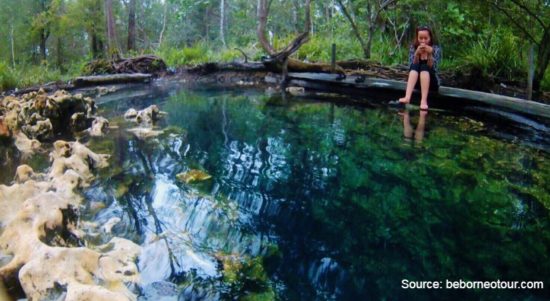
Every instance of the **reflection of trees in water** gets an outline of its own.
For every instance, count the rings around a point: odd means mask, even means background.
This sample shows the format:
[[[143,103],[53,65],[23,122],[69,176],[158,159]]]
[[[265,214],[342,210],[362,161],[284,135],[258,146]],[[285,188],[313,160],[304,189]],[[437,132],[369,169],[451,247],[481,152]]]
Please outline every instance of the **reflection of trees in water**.
[[[277,239],[285,258],[272,272],[284,281],[288,294],[310,299],[320,292],[326,297],[406,297],[399,287],[401,279],[531,279],[539,275],[548,275],[550,261],[544,259],[549,254],[548,195],[548,164],[544,157],[510,145],[468,132],[467,124],[454,124],[436,117],[430,118],[429,131],[422,146],[415,148],[403,145],[401,124],[396,117],[379,110],[365,110],[313,102],[289,103],[259,96],[203,97],[186,92],[168,99],[162,109],[169,112],[167,123],[188,130],[187,140],[178,134],[167,134],[154,141],[145,142],[124,138],[118,145],[125,172],[135,179],[120,203],[130,207],[125,211],[138,233],[153,233],[164,240],[173,260],[171,275],[181,275],[184,253],[170,247],[183,244],[205,253],[215,250],[260,256],[268,243]],[[213,175],[213,181],[189,186],[174,183],[175,174],[191,168],[202,168]],[[160,206],[156,206],[154,195],[162,185],[168,185],[169,195]],[[522,208],[521,223],[517,223],[518,208]],[[436,296],[434,292],[416,292],[429,297]],[[473,292],[460,292],[464,298]],[[544,258],[535,264],[535,258]]]

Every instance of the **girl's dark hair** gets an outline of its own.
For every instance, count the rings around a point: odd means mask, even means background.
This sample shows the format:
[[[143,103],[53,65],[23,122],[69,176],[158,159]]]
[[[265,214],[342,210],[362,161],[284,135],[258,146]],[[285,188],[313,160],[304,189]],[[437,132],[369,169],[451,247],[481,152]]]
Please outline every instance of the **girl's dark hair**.
[[[434,35],[431,29],[427,26],[418,26],[416,29],[415,38],[413,44],[414,49],[417,49],[419,45],[418,38],[418,36],[420,31],[426,31],[428,32],[430,37],[430,41],[429,46],[433,46],[434,45],[436,40]]]

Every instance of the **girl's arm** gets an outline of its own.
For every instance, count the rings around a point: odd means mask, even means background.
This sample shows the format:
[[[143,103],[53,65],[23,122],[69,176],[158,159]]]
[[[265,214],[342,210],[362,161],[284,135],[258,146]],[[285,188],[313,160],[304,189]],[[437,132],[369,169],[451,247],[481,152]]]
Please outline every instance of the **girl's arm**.
[[[414,50],[414,46],[410,46],[409,51],[409,66],[413,64],[414,63],[418,63],[418,62],[415,49]]]

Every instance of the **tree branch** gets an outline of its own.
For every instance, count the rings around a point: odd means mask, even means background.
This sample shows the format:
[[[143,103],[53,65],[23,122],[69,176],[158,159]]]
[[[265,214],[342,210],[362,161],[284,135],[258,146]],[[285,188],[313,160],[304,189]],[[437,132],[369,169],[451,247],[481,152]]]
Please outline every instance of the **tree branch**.
[[[497,5],[493,2],[490,3],[496,8],[496,9],[501,11],[502,12],[515,24],[517,28],[524,32],[529,39],[538,46],[540,43],[536,41],[536,39],[516,20],[512,17],[508,11]]]
[[[259,19],[257,30],[257,34],[260,42],[263,48],[269,55],[273,55],[275,52],[272,45],[269,42],[266,37],[266,31],[267,17],[269,13],[269,7],[271,3],[270,0],[268,5],[267,0],[258,0],[258,21]]]
[[[352,29],[360,43],[364,51],[365,47],[366,49],[365,43],[357,26],[354,21],[352,17],[349,13],[342,1],[343,0],[337,0],[338,3],[341,8],[343,13],[350,23],[352,27]]]
[[[516,0],[511,0],[511,2],[515,4],[522,9],[529,15],[535,19],[538,23],[540,23],[544,30],[548,29],[547,28],[547,27],[541,19],[527,7],[522,3]]]
[[[305,0],[305,20],[304,31],[300,34],[288,45],[285,48],[274,55],[275,58],[284,60],[293,53],[298,50],[301,45],[305,43],[309,40],[309,36],[311,29],[311,16],[310,12],[311,4],[311,0]]]
[[[382,11],[388,6],[394,3],[395,2],[397,2],[397,0],[387,0],[385,1],[381,4],[380,5],[379,9],[377,11],[377,15]]]

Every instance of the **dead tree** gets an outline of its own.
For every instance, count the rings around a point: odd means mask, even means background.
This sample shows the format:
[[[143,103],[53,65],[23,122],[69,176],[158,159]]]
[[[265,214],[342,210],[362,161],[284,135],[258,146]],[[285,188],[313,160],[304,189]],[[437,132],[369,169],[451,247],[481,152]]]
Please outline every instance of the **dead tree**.
[[[271,0],[258,0],[258,7],[257,11],[258,17],[258,21],[257,33],[260,43],[265,51],[269,54],[269,58],[263,62],[269,68],[282,71],[283,75],[283,81],[286,80],[288,70],[296,71],[323,72],[331,72],[331,66],[327,64],[311,64],[288,58],[294,53],[304,44],[309,40],[311,28],[311,17],[310,13],[311,5],[311,0],[305,0],[305,22],[303,32],[299,34],[285,47],[281,50],[276,50],[269,42],[266,36],[266,30]],[[339,73],[343,73],[343,69],[341,68],[336,69]]]

